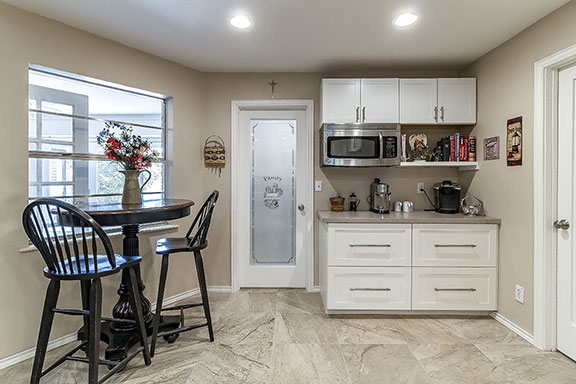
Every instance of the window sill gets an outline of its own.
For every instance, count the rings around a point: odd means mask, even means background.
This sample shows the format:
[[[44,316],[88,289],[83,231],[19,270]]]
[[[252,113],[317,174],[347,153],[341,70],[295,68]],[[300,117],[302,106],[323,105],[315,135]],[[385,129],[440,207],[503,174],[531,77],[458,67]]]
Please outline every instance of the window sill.
[[[153,233],[168,230],[176,230],[180,228],[180,225],[163,223],[160,223],[156,225],[146,226],[140,229],[139,233]],[[30,245],[19,250],[20,253],[25,253],[34,252],[38,250],[34,245],[30,244]],[[122,236],[121,229],[107,232],[109,238],[113,238]]]

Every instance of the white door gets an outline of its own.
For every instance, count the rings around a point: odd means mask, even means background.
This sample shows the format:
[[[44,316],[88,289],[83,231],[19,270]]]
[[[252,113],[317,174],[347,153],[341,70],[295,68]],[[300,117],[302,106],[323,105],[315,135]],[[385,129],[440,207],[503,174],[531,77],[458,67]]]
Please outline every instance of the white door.
[[[360,122],[360,87],[361,89],[360,79],[322,79],[321,95],[322,123],[351,123]]]
[[[232,230],[239,232],[240,287],[305,287],[305,249],[304,244],[307,228],[306,215],[312,215],[312,207],[306,207],[306,183],[307,167],[312,167],[313,161],[307,158],[306,112],[302,110],[282,111],[240,111],[240,145],[235,150],[240,151],[240,156],[237,207],[242,224]]]
[[[400,122],[404,124],[436,124],[438,121],[437,95],[438,79],[400,79]]]
[[[361,121],[368,123],[399,123],[399,101],[398,97],[399,91],[399,83],[398,79],[361,79]]]
[[[439,124],[476,124],[476,78],[440,78],[438,81],[438,92]]]
[[[576,249],[574,228],[575,222],[576,197],[575,180],[576,160],[574,151],[576,126],[574,116],[576,112],[576,66],[560,71],[559,78],[559,87],[558,172],[558,220],[554,226],[558,228],[557,245],[558,256],[557,261],[557,349],[576,361]],[[562,220],[567,220],[562,229]]]

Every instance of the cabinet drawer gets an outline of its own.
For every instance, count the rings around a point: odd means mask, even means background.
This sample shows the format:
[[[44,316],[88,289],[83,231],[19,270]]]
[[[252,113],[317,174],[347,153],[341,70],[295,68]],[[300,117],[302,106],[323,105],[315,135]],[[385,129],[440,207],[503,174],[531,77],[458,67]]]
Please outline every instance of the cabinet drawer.
[[[413,225],[413,266],[462,266],[495,267],[497,262],[497,225],[443,225],[436,224],[432,225]]]
[[[344,310],[348,309],[363,310],[405,310],[410,309],[411,285],[411,267],[329,267],[328,272],[328,287],[327,301],[325,305],[327,310]]]
[[[432,268],[416,267],[412,269],[413,278],[412,301],[412,309],[417,310],[496,310],[497,273],[495,268]]]
[[[328,266],[411,266],[411,224],[389,225],[385,224],[367,225],[360,224],[348,225],[331,225],[330,239],[332,239],[328,253]]]

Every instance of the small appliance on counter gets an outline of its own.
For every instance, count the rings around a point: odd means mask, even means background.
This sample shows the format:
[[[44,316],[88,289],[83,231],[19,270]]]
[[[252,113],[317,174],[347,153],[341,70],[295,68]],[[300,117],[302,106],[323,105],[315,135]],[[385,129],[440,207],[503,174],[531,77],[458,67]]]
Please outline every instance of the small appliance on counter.
[[[455,214],[459,212],[460,206],[460,199],[461,187],[460,185],[449,180],[445,180],[440,183],[434,184],[435,198],[435,208],[436,212],[450,214]]]
[[[360,201],[357,197],[353,191],[349,197],[349,210],[352,211],[357,211]]]
[[[466,195],[461,201],[461,205],[462,211],[465,215],[474,216],[484,216],[484,207],[483,203],[480,199],[475,196],[471,195]]]
[[[373,183],[371,185],[371,194],[368,199],[370,204],[370,211],[380,214],[390,214],[390,189],[388,184],[383,182],[379,178],[375,178]]]

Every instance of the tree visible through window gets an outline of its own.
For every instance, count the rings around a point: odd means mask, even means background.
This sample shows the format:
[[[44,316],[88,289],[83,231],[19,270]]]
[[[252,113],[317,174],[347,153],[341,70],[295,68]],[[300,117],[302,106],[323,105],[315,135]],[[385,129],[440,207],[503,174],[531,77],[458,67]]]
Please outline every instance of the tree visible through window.
[[[104,200],[117,201],[122,192],[123,180],[116,163],[109,161],[96,141],[96,137],[107,121],[119,122],[133,127],[135,133],[150,140],[153,148],[160,153],[160,159],[150,167],[152,178],[145,188],[144,200],[163,197],[166,192],[166,100],[165,96],[47,68],[31,65],[29,69],[29,198],[51,197],[74,201],[95,196]]]

